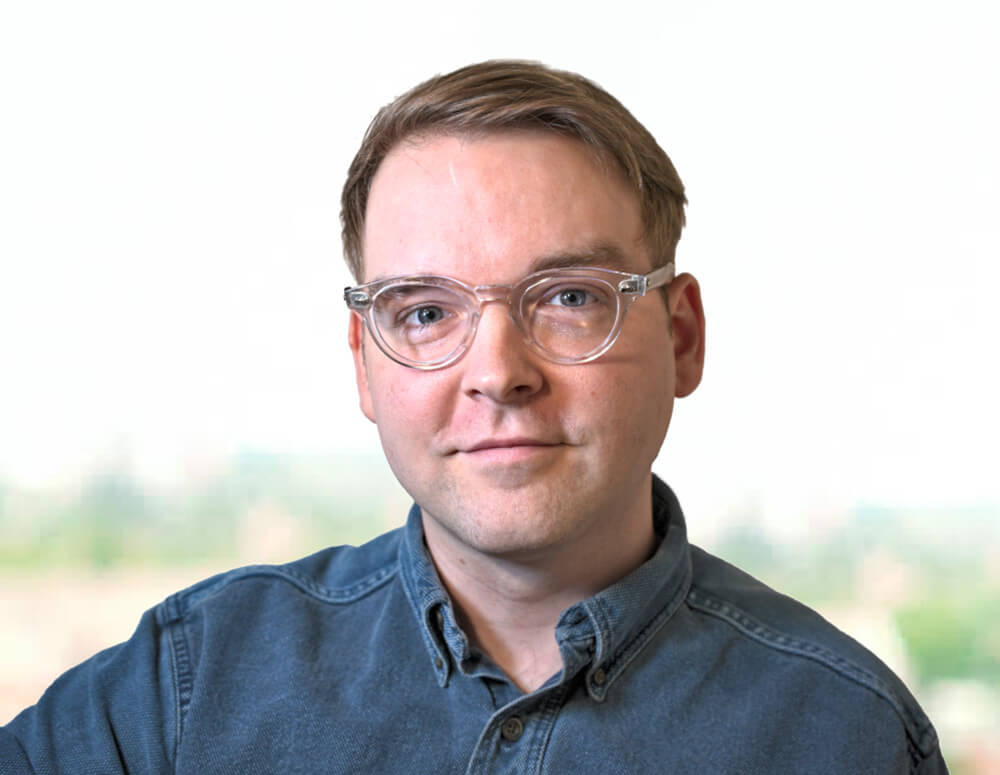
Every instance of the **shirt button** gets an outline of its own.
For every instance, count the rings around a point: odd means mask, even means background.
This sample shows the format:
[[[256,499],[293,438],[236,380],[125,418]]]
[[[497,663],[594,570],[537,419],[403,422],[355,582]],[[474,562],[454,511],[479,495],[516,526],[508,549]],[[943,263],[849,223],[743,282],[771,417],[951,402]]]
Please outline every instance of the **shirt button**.
[[[601,686],[605,683],[607,676],[605,670],[602,668],[597,668],[594,672],[592,677],[592,681],[593,685],[597,686]]]
[[[511,716],[504,720],[501,725],[501,734],[504,739],[509,742],[515,742],[522,736],[524,729],[523,721],[517,716]]]

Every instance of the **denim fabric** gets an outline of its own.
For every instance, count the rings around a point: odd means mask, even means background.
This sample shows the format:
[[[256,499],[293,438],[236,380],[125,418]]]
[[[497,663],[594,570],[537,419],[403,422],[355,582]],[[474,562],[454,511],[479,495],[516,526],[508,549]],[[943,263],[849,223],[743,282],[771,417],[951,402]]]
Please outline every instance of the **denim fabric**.
[[[555,631],[564,669],[531,695],[522,694],[463,634],[423,543],[419,509],[412,509],[407,525],[359,548],[335,547],[286,566],[243,568],[212,578],[169,598],[144,616],[132,638],[64,674],[36,704],[0,730],[0,773],[282,773],[575,773],[946,773],[933,727],[904,686],[877,658],[808,609],[688,543],[683,517],[672,492],[659,480],[654,485],[654,517],[662,542],[654,557],[622,581],[564,611]]]

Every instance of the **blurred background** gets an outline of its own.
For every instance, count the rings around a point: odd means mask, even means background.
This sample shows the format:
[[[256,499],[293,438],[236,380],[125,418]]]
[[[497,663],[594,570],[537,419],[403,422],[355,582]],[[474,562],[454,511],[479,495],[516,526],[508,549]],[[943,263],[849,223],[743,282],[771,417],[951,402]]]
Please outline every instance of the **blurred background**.
[[[522,57],[581,72],[613,92],[657,136],[688,186],[689,218],[677,261],[701,279],[708,317],[708,360],[703,387],[680,403],[657,470],[679,493],[694,541],[814,606],[881,656],[907,681],[935,722],[953,772],[1000,772],[1000,486],[997,475],[1000,200],[998,11],[992,2],[862,2],[537,3],[382,3],[342,10],[330,2],[94,2],[6,2],[0,12],[0,724],[31,703],[62,670],[130,634],[143,610],[205,575],[240,564],[287,561],[330,544],[362,541],[402,522],[409,503],[382,459],[376,433],[357,408],[341,292],[351,280],[341,258],[337,200],[347,166],[375,110],[424,77],[489,57]]]

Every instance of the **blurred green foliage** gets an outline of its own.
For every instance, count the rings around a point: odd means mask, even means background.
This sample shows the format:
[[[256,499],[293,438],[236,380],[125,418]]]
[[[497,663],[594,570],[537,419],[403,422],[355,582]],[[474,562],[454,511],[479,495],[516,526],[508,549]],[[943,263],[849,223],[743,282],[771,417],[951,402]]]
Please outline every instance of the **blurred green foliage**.
[[[406,500],[381,459],[345,455],[317,457],[245,452],[233,458],[224,469],[200,476],[182,486],[160,489],[145,487],[126,470],[106,471],[71,489],[28,490],[0,482],[0,568],[38,568],[62,566],[84,566],[98,569],[126,565],[187,565],[219,560],[253,561],[240,555],[240,538],[255,510],[264,508],[292,532],[290,550],[307,553],[330,544],[362,542],[386,529],[385,501],[389,498],[397,523],[405,517]]]
[[[0,569],[63,567],[164,566],[258,562],[242,544],[246,536],[280,520],[289,560],[331,544],[362,542],[403,521],[409,503],[380,457],[360,455],[304,456],[247,451],[214,469],[194,474],[181,485],[157,489],[139,481],[125,466],[104,472],[71,489],[32,491],[0,481]],[[996,508],[949,510],[907,510],[863,505],[833,524],[789,542],[768,534],[757,514],[737,515],[727,533],[707,548],[780,590],[816,607],[850,601],[867,595],[864,562],[874,555],[907,568],[909,589],[894,606],[894,619],[921,684],[948,679],[973,679],[1000,685],[1000,572],[992,567],[1000,541],[1000,522]],[[946,524],[949,542],[939,540]]]
[[[1000,536],[1000,515],[995,507],[952,509],[896,509],[863,505],[846,515],[842,522],[807,541],[774,542],[753,518],[730,529],[710,547],[705,547],[785,593],[816,607],[860,599],[871,592],[864,585],[879,582],[865,575],[865,561],[877,555],[882,563],[906,568],[906,587],[893,606],[893,618],[919,682],[925,686],[941,680],[970,679],[1000,686],[1000,568],[996,567]],[[951,540],[940,540],[945,532]]]
[[[896,622],[923,683],[944,679],[971,679],[995,683],[1000,687],[1000,586],[985,590],[965,589],[947,589],[936,591],[932,597],[912,602],[896,611]]]

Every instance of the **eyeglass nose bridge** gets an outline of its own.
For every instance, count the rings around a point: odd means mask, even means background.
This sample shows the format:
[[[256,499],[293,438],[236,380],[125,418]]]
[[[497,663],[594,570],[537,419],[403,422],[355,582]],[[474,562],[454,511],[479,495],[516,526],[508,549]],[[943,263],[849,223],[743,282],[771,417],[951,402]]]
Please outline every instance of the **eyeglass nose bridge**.
[[[520,330],[522,324],[514,303],[515,299],[514,290],[516,286],[508,285],[481,285],[470,288],[478,303],[478,307],[475,312],[476,323],[481,317],[484,304],[495,302],[501,302],[507,305],[510,318]]]
[[[478,303],[478,306],[473,315],[472,328],[469,344],[476,334],[484,306],[489,303],[501,302],[506,304],[509,317],[523,337],[528,341],[527,336],[521,316],[514,303],[515,299],[514,290],[516,286],[508,285],[481,285],[470,288]]]
[[[482,285],[472,288],[474,294],[482,306],[484,303],[503,301],[510,305],[512,296],[513,286],[507,285]]]

